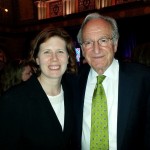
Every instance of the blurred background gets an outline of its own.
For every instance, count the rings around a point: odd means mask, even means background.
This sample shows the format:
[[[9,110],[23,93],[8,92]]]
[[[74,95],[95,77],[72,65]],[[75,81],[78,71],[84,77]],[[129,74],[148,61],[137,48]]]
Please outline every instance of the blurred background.
[[[94,12],[98,12],[104,15],[107,15],[115,18],[118,24],[120,36],[118,50],[116,54],[116,58],[125,61],[140,61],[141,64],[146,62],[149,66],[150,58],[150,0],[37,0],[0,0],[0,48],[2,48],[10,59],[27,59],[30,49],[30,44],[35,35],[45,27],[53,25],[65,28],[73,38],[75,46],[76,58],[78,63],[80,64],[82,59],[82,53],[79,45],[76,38],[78,31],[83,20],[85,16],[89,13]]]

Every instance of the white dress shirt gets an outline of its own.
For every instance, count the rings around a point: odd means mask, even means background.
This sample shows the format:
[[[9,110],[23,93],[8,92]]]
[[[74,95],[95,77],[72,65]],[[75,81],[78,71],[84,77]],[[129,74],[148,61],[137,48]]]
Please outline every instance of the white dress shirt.
[[[102,84],[103,84],[107,99],[108,111],[108,117],[109,135],[109,150],[117,150],[117,121],[118,95],[118,84],[119,66],[118,61],[114,59],[112,63],[108,69],[104,72],[104,74],[106,77],[103,82]],[[95,77],[99,75],[92,69],[91,69],[88,76],[87,84],[85,93],[84,104],[83,116],[82,135],[82,150],[90,150],[90,139],[91,121],[91,114],[92,98],[95,86],[96,86],[97,78]]]

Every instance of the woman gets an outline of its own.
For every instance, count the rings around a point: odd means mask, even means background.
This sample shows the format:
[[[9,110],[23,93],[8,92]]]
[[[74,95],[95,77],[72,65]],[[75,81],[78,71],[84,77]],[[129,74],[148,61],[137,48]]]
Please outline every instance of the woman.
[[[76,73],[77,70],[73,43],[70,36],[62,29],[49,27],[51,28],[44,29],[41,33],[39,33],[32,43],[32,47],[30,59],[36,63],[36,75],[32,75],[32,77],[23,83],[12,89],[6,92],[6,93],[2,98],[0,108],[0,149],[4,147],[7,149],[16,149],[22,150],[26,149],[39,150],[65,150],[70,149],[70,142],[72,127],[72,111],[71,100],[72,93],[71,88],[67,83],[67,79],[72,73]]]
[[[0,95],[1,95],[10,88],[11,88],[16,85],[17,85],[23,81],[25,81],[29,79],[33,73],[32,65],[31,62],[30,62],[26,60],[14,60],[6,64],[1,74],[0,79]]]
[[[5,48],[1,46],[0,47],[0,74],[1,72],[7,63],[7,57],[8,57],[5,52]]]

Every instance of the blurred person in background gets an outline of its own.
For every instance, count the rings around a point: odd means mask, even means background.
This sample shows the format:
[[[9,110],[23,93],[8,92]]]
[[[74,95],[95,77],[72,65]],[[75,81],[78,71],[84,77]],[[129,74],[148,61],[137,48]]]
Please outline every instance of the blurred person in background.
[[[0,73],[1,71],[4,67],[7,61],[7,57],[3,47],[1,45],[0,48]]]
[[[146,42],[148,43],[144,43],[136,46],[133,50],[132,56],[132,60],[133,62],[142,64],[147,66],[150,67],[150,42]]]
[[[29,79],[33,73],[34,72],[32,64],[27,60],[22,60],[18,59],[20,60],[13,60],[9,62],[9,63],[5,65],[5,67],[2,72],[0,78],[0,93],[2,94],[10,88],[16,85],[17,85],[23,81],[25,81]]]

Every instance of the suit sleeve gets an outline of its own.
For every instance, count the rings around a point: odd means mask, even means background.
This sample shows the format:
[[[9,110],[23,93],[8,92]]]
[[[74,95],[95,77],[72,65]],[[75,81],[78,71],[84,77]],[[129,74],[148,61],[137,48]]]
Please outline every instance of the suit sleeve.
[[[17,102],[15,98],[11,95],[7,95],[3,97],[1,97],[0,104],[0,149],[8,149],[6,150],[13,149],[17,149],[17,143],[19,143],[19,139],[21,131],[20,132],[21,126],[21,110],[20,106]]]

